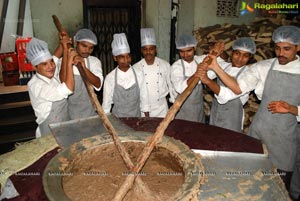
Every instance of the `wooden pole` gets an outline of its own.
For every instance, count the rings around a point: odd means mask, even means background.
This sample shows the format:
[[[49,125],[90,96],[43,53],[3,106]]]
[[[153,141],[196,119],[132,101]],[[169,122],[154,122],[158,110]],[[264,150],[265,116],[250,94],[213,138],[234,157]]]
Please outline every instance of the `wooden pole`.
[[[98,115],[102,121],[104,126],[105,127],[112,138],[116,147],[120,154],[128,169],[132,171],[134,167],[134,165],[131,160],[125,148],[121,142],[113,126],[104,111],[101,105],[98,100],[97,96],[94,91],[92,85],[88,82],[86,74],[81,64],[82,63],[78,63],[77,67],[82,78],[90,98],[92,103],[96,110],[98,114]],[[150,190],[147,186],[141,179],[139,176],[137,179],[137,186],[141,189],[137,189],[142,192],[144,196],[150,200],[160,200],[153,192],[152,194]],[[58,18],[54,15],[53,20],[58,31],[66,31],[61,24]]]
[[[185,90],[181,93],[172,106],[169,110],[166,116],[159,125],[156,130],[156,131],[150,140],[149,140],[142,153],[138,158],[138,160],[137,164],[133,169],[134,174],[132,174],[126,177],[126,179],[115,195],[113,201],[118,201],[123,200],[127,193],[132,187],[136,177],[144,165],[146,161],[149,157],[156,144],[160,141],[164,134],[164,132],[170,123],[174,118],[176,114],[182,105],[183,103],[193,90],[197,84],[199,82],[200,78],[196,78],[192,80],[192,81]],[[216,56],[218,56],[222,53],[224,48],[224,44],[222,42],[218,42],[213,48],[210,52],[210,54],[212,54]],[[211,59],[207,56],[206,56],[203,61],[202,63],[206,63],[209,64],[211,63]]]

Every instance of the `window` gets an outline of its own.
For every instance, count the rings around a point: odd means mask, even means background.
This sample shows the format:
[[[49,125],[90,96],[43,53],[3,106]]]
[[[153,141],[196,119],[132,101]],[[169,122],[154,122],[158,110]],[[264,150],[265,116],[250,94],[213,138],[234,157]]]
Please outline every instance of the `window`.
[[[217,0],[217,16],[220,17],[239,17],[239,11],[238,4],[238,0]]]

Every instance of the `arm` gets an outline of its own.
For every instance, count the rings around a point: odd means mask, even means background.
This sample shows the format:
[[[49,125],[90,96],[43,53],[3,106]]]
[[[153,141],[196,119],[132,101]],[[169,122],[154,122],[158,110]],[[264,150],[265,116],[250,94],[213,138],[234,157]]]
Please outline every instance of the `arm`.
[[[66,70],[65,81],[64,81],[67,87],[73,92],[74,92],[74,86],[75,88],[73,69],[73,64],[77,64],[79,62],[77,58],[76,60],[76,55],[77,55],[74,49],[73,48],[69,48],[71,49],[67,50],[67,66]]]
[[[172,85],[173,83],[174,90],[177,94],[181,94],[186,88],[188,86],[187,81],[187,80],[189,80],[184,77],[182,67],[180,61],[176,61],[171,67],[171,71],[170,74]]]
[[[63,55],[63,44],[60,42],[58,46],[56,48],[54,54],[57,58],[61,58]],[[59,35],[59,39],[62,40],[64,38],[69,38],[70,42],[71,40],[68,34],[66,33],[68,32],[63,31],[58,33]]]
[[[100,88],[101,86],[101,82],[100,78],[96,76],[87,68],[86,68],[85,64],[83,65],[82,65],[85,72],[88,80],[91,84],[97,88]]]
[[[212,62],[210,66],[209,64],[209,69],[211,69],[218,75],[219,79],[221,79],[222,82],[236,94],[241,94],[242,92],[235,78],[234,78],[225,72],[220,66],[217,61],[215,56],[211,55],[208,56],[212,59]]]
[[[98,58],[91,56],[88,58],[90,65],[89,63],[89,68],[85,65],[87,64],[82,65],[83,69],[84,70],[87,77],[88,82],[93,85],[94,89],[98,91],[100,91],[101,88],[103,84],[103,80],[102,67],[101,61]]]
[[[60,43],[56,49],[54,55],[55,56],[58,58],[61,58],[62,56],[61,68],[59,72],[59,77],[61,82],[65,82],[66,78],[67,61],[68,47],[71,44],[71,40],[66,32],[59,32]]]
[[[220,89],[220,88],[219,84],[209,78],[207,74],[207,65],[203,64],[199,64],[198,69],[200,78],[203,84],[205,84],[217,95],[219,95]]]

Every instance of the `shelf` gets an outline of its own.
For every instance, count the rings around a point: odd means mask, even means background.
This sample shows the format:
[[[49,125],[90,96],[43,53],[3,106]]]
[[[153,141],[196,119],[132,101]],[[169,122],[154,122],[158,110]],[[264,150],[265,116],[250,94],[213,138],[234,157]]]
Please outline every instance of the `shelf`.
[[[27,100],[29,101],[26,101],[12,102],[8,103],[0,104],[0,110],[6,109],[17,108],[29,106],[31,106],[31,101]]]
[[[28,89],[27,85],[18,85],[8,86],[4,86],[2,82],[0,84],[0,95],[9,94],[15,93],[26,92],[28,91]]]

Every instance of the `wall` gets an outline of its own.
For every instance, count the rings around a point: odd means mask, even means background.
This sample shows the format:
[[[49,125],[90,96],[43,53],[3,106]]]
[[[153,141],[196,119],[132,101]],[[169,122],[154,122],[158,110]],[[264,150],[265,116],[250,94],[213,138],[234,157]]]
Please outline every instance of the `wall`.
[[[18,18],[19,6],[20,1],[18,0],[10,0],[8,4],[8,8],[7,13],[5,19],[5,23],[3,37],[0,51],[1,53],[10,52],[14,52],[15,50],[15,37],[12,37],[12,35],[16,35],[17,29]],[[22,36],[26,37],[31,36],[33,35],[30,4],[30,0],[26,0],[25,14],[24,17],[23,33]],[[3,5],[1,3],[1,13],[2,11],[2,7]]]
[[[200,0],[179,0],[178,22],[177,25],[177,36],[181,35],[182,34],[192,34],[192,31],[194,30],[195,18],[194,14],[195,15],[194,11],[196,3],[197,2]]]
[[[56,15],[58,17],[62,24],[67,30],[72,37],[75,34],[77,30],[83,27],[83,9],[82,0],[50,0],[52,1],[46,0],[31,0],[31,7],[33,26],[34,36],[43,40],[44,40],[48,43],[50,51],[53,52],[58,44],[59,40],[58,37],[58,33],[56,28],[53,22],[52,15]]]

